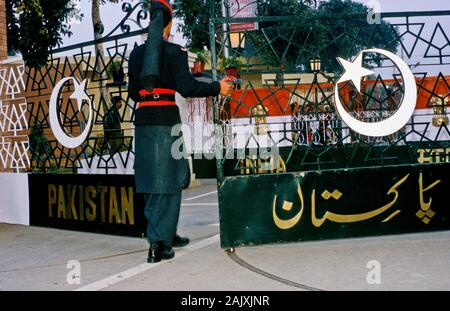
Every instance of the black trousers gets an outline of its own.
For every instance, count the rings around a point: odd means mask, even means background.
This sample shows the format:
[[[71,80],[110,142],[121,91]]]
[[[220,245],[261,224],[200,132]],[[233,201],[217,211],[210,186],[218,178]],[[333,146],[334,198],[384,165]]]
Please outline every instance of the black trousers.
[[[180,211],[181,199],[181,190],[177,192],[169,194],[144,194],[145,204],[145,211],[144,211],[147,221],[147,237],[150,244],[161,240],[166,246],[171,247],[173,239],[176,234]]]

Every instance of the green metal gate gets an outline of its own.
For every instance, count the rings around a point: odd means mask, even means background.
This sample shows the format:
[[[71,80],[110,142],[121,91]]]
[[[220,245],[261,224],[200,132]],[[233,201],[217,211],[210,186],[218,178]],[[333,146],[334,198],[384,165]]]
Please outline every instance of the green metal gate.
[[[267,14],[267,1],[226,1],[222,7],[216,1],[210,0],[210,31],[213,75],[216,80],[228,70],[236,68],[242,83],[233,97],[216,99],[215,106],[216,148],[222,247],[229,248],[247,245],[450,229],[450,213],[446,191],[450,183],[448,111],[450,90],[450,41],[447,29],[450,22],[450,11],[382,13],[378,22],[362,6],[350,13],[333,13],[326,4],[301,4],[291,16],[272,16]],[[416,110],[406,126],[394,134],[377,138],[360,135],[347,126],[336,111],[335,85],[344,72],[336,57],[351,61],[359,52],[370,48],[383,49],[397,54],[410,66],[416,80],[418,97]],[[360,93],[350,81],[338,84],[337,91],[347,111],[356,119],[370,124],[390,117],[397,111],[405,95],[405,82],[396,65],[390,60],[371,53],[365,53],[361,64],[375,72],[363,80]],[[239,17],[253,5],[257,8],[255,17]]]

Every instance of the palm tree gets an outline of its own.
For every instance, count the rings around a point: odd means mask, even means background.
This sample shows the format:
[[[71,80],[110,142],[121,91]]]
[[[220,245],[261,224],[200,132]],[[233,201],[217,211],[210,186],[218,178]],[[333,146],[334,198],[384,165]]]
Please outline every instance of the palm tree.
[[[102,42],[104,26],[101,17],[101,11],[100,7],[108,2],[113,3],[117,3],[123,0],[92,0],[92,23],[94,35],[94,40],[96,41],[95,48],[96,58],[104,60],[104,47]],[[100,79],[100,89],[101,95],[105,102],[107,107],[104,107],[108,110],[112,106],[111,99],[108,88],[104,79]],[[102,72],[105,69],[102,62],[97,62],[95,70],[98,72]]]

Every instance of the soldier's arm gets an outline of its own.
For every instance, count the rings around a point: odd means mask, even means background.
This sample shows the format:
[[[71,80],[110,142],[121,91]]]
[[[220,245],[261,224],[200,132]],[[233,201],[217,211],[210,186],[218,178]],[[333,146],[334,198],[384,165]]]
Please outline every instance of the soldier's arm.
[[[173,60],[171,63],[172,74],[174,78],[175,90],[179,93],[184,97],[200,97],[219,96],[221,87],[219,82],[215,81],[211,83],[207,83],[196,80],[189,70],[188,59],[187,51],[185,51],[180,48],[175,47],[171,56]]]

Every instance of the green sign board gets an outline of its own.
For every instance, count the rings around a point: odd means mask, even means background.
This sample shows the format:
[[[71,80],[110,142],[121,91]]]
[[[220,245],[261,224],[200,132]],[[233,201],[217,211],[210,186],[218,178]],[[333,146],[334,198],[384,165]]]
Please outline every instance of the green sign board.
[[[326,172],[315,172],[226,177],[220,185],[219,198],[220,205],[221,243],[223,248],[264,244],[379,235],[450,229],[450,206],[449,202],[450,170],[449,164],[407,166],[394,168],[372,168]]]

